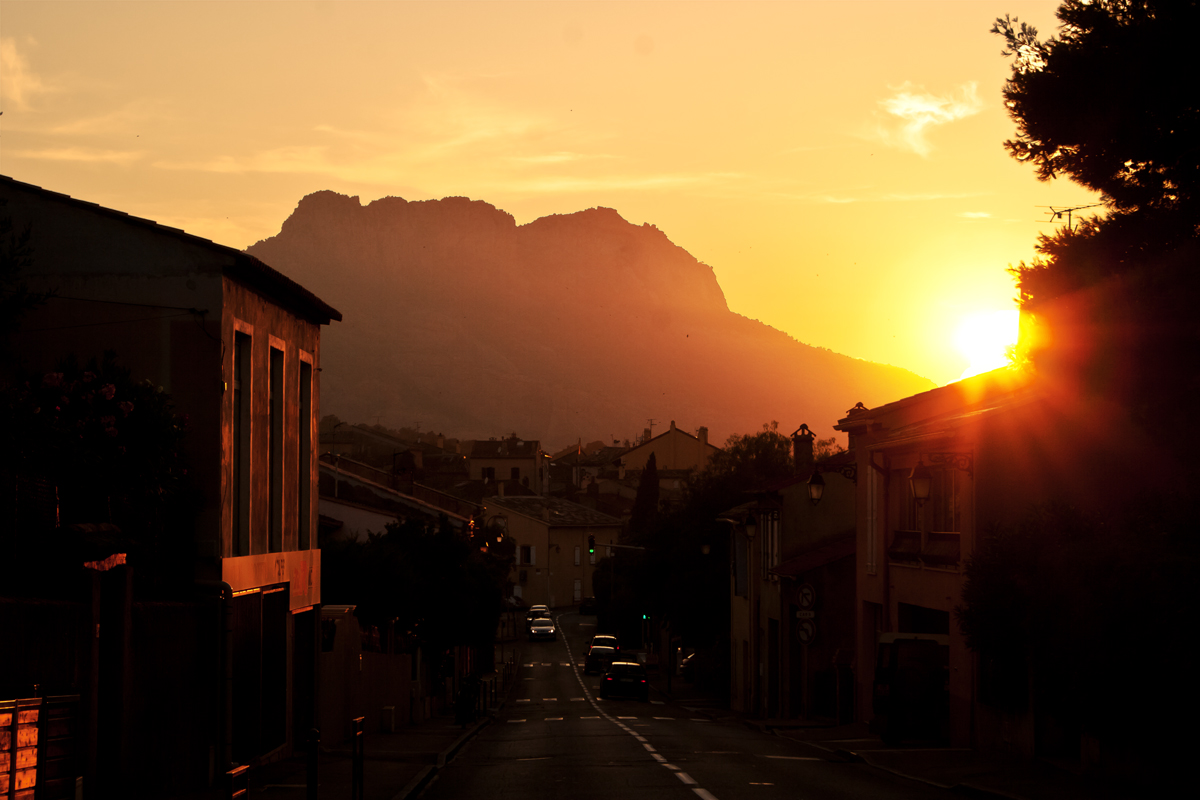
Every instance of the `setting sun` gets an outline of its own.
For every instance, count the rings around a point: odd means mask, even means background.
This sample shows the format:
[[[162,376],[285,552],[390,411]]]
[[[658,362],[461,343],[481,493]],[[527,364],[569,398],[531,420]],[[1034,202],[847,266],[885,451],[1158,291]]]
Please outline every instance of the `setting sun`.
[[[973,313],[962,320],[955,334],[955,345],[958,351],[969,360],[969,364],[959,378],[966,378],[1004,366],[1009,363],[1008,348],[1017,343],[1019,327],[1019,312],[1015,310]]]

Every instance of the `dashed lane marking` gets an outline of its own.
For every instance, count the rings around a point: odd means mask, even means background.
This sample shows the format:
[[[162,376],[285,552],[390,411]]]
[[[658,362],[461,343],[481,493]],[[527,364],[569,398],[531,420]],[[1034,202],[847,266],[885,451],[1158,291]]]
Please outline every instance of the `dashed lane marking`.
[[[583,701],[587,701],[585,697],[573,697],[569,699],[573,702]]]
[[[697,782],[686,773],[678,770],[675,774],[684,784],[689,785],[695,785]]]
[[[644,743],[648,741],[645,737],[639,735],[635,735],[633,738],[636,740]]]
[[[658,752],[653,746],[648,743],[643,743],[643,747],[649,752],[652,753]]]
[[[519,698],[515,701],[519,703],[524,703],[531,702],[531,698]]]
[[[693,788],[693,792],[702,800],[717,800],[717,798],[705,789],[697,787],[698,788]]]
[[[668,717],[656,716],[652,718],[655,720],[672,720],[672,721],[676,718],[672,717]]]
[[[660,763],[665,763],[666,759],[662,755],[657,753],[653,753],[652,755],[654,759]]]
[[[556,702],[558,698],[542,698],[543,702]]]
[[[638,718],[635,716],[618,716],[617,719],[624,720],[635,720]]]
[[[681,767],[668,763],[662,761],[661,765],[666,768],[670,769],[674,771],[679,771]]]
[[[562,721],[565,719],[562,717],[549,717],[544,719],[546,720],[544,721]]]
[[[524,719],[512,719],[508,720],[509,725],[510,724],[523,723],[527,721]]]

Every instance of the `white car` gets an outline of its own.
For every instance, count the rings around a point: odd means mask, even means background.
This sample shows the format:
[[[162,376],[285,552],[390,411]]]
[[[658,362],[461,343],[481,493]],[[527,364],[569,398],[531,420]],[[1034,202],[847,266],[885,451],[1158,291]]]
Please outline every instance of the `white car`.
[[[529,640],[544,639],[557,640],[557,635],[555,625],[551,619],[543,617],[534,620],[530,623],[529,632]]]

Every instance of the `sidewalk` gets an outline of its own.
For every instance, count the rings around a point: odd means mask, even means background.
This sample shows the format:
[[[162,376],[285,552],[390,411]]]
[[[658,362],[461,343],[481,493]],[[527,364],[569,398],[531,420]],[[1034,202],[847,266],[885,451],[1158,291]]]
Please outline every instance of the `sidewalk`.
[[[886,745],[877,735],[869,733],[866,723],[839,725],[822,721],[753,719],[730,711],[726,702],[677,677],[673,678],[668,693],[666,675],[650,674],[651,687],[664,698],[716,720],[739,720],[749,726],[821,751],[828,760],[860,762],[902,777],[959,793],[1019,800],[1117,800],[1145,796],[1145,790],[1133,791],[1104,779],[1081,776],[1043,761],[1025,759],[1004,754],[955,748]]]
[[[453,715],[437,715],[418,725],[407,726],[394,733],[369,733],[364,735],[363,792],[364,800],[402,800],[415,795],[443,767],[449,762],[463,745],[490,723],[495,708],[486,710],[482,717],[464,728],[454,723]],[[267,800],[304,800],[306,796],[306,759],[299,757],[262,766],[252,772],[249,781],[249,797]],[[330,751],[322,751],[319,757],[319,784],[318,797],[322,800],[342,800],[349,796],[352,779],[352,753],[346,746]]]

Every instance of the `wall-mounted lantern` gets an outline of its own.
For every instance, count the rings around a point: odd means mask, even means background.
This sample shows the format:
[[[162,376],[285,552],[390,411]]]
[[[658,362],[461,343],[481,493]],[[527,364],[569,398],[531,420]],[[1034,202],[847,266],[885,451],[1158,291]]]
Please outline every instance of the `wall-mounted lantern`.
[[[928,500],[931,492],[932,476],[928,468],[924,466],[923,462],[919,459],[917,464],[912,470],[909,477],[909,481],[913,497],[919,505]]]
[[[813,473],[807,483],[808,492],[810,501],[813,505],[818,504],[822,498],[825,487],[825,483],[818,469],[814,469]]]

